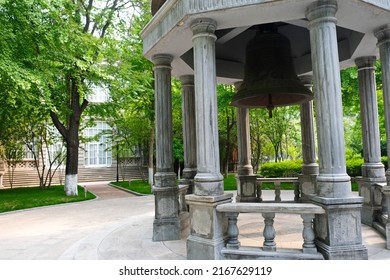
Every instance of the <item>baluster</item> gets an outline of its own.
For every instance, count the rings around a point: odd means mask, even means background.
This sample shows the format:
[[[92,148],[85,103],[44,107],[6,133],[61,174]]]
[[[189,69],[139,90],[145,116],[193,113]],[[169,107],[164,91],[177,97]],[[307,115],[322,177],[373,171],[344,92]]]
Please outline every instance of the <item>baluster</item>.
[[[304,254],[305,253],[316,253],[317,251],[316,246],[314,241],[315,237],[315,234],[313,228],[313,224],[314,214],[303,214],[301,215],[303,222],[303,230],[302,234],[304,242],[302,246]]]
[[[260,181],[257,182],[257,187],[256,191],[257,199],[259,202],[262,202],[262,182]]]
[[[299,182],[295,182],[293,183],[294,185],[294,200],[295,202],[299,202],[300,198]]]
[[[263,246],[263,250],[266,251],[276,251],[276,244],[274,240],[275,238],[275,230],[273,225],[274,223],[275,213],[262,213],[262,215],[264,219],[265,226],[263,232],[264,239]]]
[[[275,202],[281,202],[281,188],[280,190],[281,186],[280,187],[281,183],[282,182],[278,181],[274,183],[275,189]]]
[[[229,212],[228,214],[227,212],[228,222],[228,239],[229,237],[226,247],[229,249],[239,249],[240,245],[240,243],[238,240],[239,230],[237,224],[237,220],[239,213],[233,213]]]

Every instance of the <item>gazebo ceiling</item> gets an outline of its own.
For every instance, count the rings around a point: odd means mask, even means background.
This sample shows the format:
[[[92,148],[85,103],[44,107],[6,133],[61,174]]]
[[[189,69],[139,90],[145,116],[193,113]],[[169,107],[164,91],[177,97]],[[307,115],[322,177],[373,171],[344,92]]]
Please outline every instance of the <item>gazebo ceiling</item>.
[[[234,79],[243,79],[244,73],[245,52],[247,43],[256,35],[256,27],[262,27],[260,25],[243,28],[231,28],[216,31],[217,40],[216,44],[217,76]],[[309,30],[305,27],[307,20],[298,20],[293,23],[285,23],[281,22],[275,23],[278,27],[278,33],[285,35],[290,40],[292,56],[297,74],[303,74],[311,71],[311,56]],[[337,27],[337,33],[339,45],[339,55],[341,62],[350,59],[364,36],[362,33],[341,27]],[[181,59],[193,69],[193,55],[192,48],[181,56]]]
[[[205,17],[214,19],[218,23],[216,47],[217,69],[217,75],[220,82],[231,83],[243,78],[246,44],[255,34],[255,27],[270,23],[276,23],[278,27],[278,32],[286,36],[290,39],[292,54],[297,74],[305,74],[311,72],[311,56],[308,23],[305,17],[306,7],[315,0],[240,0],[212,1],[184,0],[168,0],[160,9],[145,28],[142,34],[144,41],[144,55],[150,59],[154,53],[168,53],[174,55],[172,75],[177,76],[193,73],[192,32],[189,26],[194,19]],[[373,33],[375,29],[389,22],[390,16],[390,1],[384,0],[338,0],[337,22],[337,35],[341,68],[355,66],[354,60],[359,56],[379,55],[376,45],[377,41]]]

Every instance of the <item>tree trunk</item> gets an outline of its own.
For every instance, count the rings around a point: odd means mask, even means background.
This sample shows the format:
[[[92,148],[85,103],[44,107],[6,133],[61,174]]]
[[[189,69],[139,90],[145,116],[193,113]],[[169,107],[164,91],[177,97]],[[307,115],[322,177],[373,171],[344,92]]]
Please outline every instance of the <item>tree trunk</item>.
[[[74,78],[69,75],[68,77],[68,87],[70,94],[70,106],[72,113],[68,117],[68,127],[65,127],[60,121],[56,113],[52,112],[50,114],[53,122],[56,127],[64,138],[67,145],[66,165],[65,176],[65,184],[64,188],[66,196],[77,196],[78,194],[77,186],[79,142],[79,134],[80,120],[82,113],[88,105],[88,101],[84,98],[82,103],[80,105],[80,94],[78,86]]]
[[[70,129],[66,140],[67,144],[66,168],[65,175],[65,182],[64,191],[67,196],[77,196],[78,194],[77,182],[78,176],[78,164],[79,144],[78,125],[77,128]]]
[[[155,135],[154,125],[152,125],[150,129],[149,149],[149,153],[148,170],[148,181],[151,186],[154,184],[154,143],[154,137],[155,139],[154,133]]]

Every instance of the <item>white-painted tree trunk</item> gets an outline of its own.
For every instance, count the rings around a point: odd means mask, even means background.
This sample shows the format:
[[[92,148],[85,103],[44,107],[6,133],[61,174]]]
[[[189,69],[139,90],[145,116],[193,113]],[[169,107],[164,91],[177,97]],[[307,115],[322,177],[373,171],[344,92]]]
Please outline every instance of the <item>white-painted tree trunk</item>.
[[[78,177],[77,174],[72,174],[74,175],[66,175],[65,178],[65,182],[64,189],[66,196],[77,196],[78,194],[77,181]]]
[[[154,173],[153,175],[154,170],[153,168],[149,168],[148,171],[148,183],[152,186],[154,182]]]

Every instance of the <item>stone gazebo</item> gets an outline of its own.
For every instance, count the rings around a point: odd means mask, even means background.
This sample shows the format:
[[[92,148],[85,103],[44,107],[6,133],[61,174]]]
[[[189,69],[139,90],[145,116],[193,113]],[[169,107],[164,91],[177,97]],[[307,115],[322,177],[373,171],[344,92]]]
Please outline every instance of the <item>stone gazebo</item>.
[[[380,59],[385,103],[387,138],[390,139],[390,1],[386,0],[201,0],[168,0],[164,1],[152,1],[153,18],[143,31],[144,55],[155,64],[156,135],[157,155],[154,191],[156,208],[153,237],[155,241],[180,239],[181,229],[185,223],[180,212],[186,210],[178,203],[183,201],[173,168],[171,97],[171,77],[175,76],[182,82],[185,165],[182,183],[194,189],[186,198],[189,208],[190,234],[187,240],[187,259],[254,258],[302,258],[349,259],[367,259],[367,251],[362,241],[361,222],[374,225],[389,202],[390,171],[385,172],[380,160],[379,130],[374,72],[376,59]],[[309,89],[313,81],[318,145],[318,166],[316,160],[312,102],[308,101],[301,104],[302,141],[304,162],[300,179],[300,198],[294,203],[258,203],[262,200],[256,193],[256,178],[253,174],[250,157],[248,108],[238,107],[239,163],[237,203],[232,203],[231,195],[224,192],[219,157],[216,88],[217,83],[235,84],[237,89],[244,78],[246,45],[256,35],[256,29],[270,24],[289,39],[295,72]],[[358,66],[364,153],[363,177],[359,181],[361,198],[352,195],[350,178],[346,170],[340,75],[340,68]],[[275,248],[273,222],[276,213],[301,214],[304,224],[304,245],[300,255],[284,255]],[[255,253],[241,249],[237,237],[237,216],[242,212],[261,212],[265,220],[264,247]],[[386,220],[383,227],[386,234]]]

